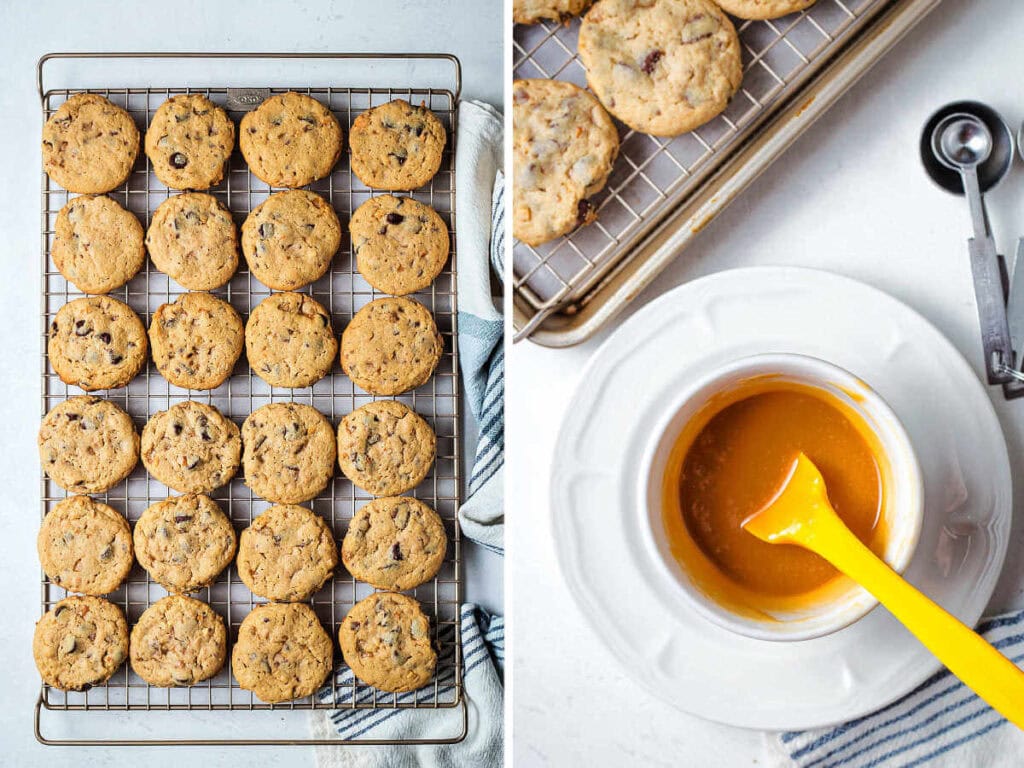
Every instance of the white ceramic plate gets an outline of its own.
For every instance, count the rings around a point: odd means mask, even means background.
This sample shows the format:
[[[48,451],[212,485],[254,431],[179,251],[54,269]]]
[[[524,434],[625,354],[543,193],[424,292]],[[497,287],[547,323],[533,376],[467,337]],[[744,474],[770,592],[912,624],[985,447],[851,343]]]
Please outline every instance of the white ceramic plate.
[[[984,387],[955,348],[921,316],[888,295],[853,280],[821,271],[790,268],[755,268],[724,272],[681,286],[634,314],[595,354],[570,405],[558,439],[553,466],[552,503],[557,552],[569,588],[598,635],[634,678],[668,703],[705,718],[741,726],[774,730],[819,727],[867,714],[909,692],[939,668],[938,662],[882,607],[849,627],[826,637],[791,644],[756,640],[729,633],[695,614],[645,552],[636,492],[642,449],[664,403],[691,379],[729,360],[765,352],[795,352],[819,357],[849,370],[874,388],[900,417],[915,446],[925,485],[925,517],[920,543],[905,576],[920,589],[970,625],[978,620],[994,588],[1006,553],[1011,515],[1011,482],[1005,441]]]

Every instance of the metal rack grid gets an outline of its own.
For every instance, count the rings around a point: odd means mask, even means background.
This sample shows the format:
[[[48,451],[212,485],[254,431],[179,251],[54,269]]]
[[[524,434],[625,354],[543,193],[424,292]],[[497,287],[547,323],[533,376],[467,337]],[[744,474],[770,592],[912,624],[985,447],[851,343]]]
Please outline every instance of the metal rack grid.
[[[444,340],[444,354],[430,382],[397,398],[428,420],[437,433],[437,460],[431,473],[412,494],[438,510],[450,539],[441,572],[430,582],[410,591],[431,618],[438,661],[436,676],[424,689],[408,694],[384,693],[354,679],[342,661],[335,642],[335,669],[318,696],[276,705],[266,704],[239,687],[230,670],[230,654],[223,670],[211,679],[183,689],[150,687],[124,664],[107,683],[82,692],[63,692],[44,684],[36,710],[37,739],[48,741],[40,732],[40,710],[95,711],[440,708],[463,706],[460,617],[462,553],[457,511],[460,495],[460,393],[457,348],[454,151],[460,74],[458,60],[449,56],[425,56],[450,59],[455,69],[454,90],[430,88],[273,87],[265,95],[291,90],[309,94],[329,106],[347,134],[354,119],[365,110],[397,98],[427,105],[443,123],[449,136],[439,172],[429,184],[409,194],[434,208],[448,225],[453,252],[444,271],[430,287],[411,296],[432,310]],[[350,411],[377,398],[356,388],[336,364],[329,375],[309,388],[273,388],[252,373],[243,355],[229,380],[212,391],[189,390],[170,385],[151,364],[125,388],[95,393],[126,409],[140,431],[149,416],[187,398],[211,404],[239,425],[256,408],[271,402],[291,401],[312,405],[336,424]],[[57,213],[72,196],[42,175],[42,339],[43,413],[82,390],[63,383],[47,363],[46,340],[50,319],[62,305],[84,295],[66,281],[49,259]],[[99,88],[44,90],[39,79],[45,120],[73,93],[83,90],[100,94],[128,110],[142,132],[166,98],[181,93],[201,93],[227,109],[236,126],[243,112],[232,88]],[[303,290],[329,309],[337,333],[359,308],[380,296],[356,270],[347,232],[327,274]],[[229,208],[238,225],[274,190],[250,174],[236,146],[223,181],[209,192]],[[212,586],[193,595],[211,605],[227,622],[230,649],[242,620],[260,602],[240,580],[232,563]],[[137,277],[110,295],[128,303],[147,324],[157,307],[187,292],[147,261]],[[339,564],[334,577],[309,601],[332,638],[349,607],[376,590],[356,580]],[[143,153],[126,183],[108,194],[147,225],[156,206],[174,193],[155,178]],[[311,502],[312,509],[327,521],[339,543],[355,510],[373,498],[336,472],[327,489]],[[148,475],[140,463],[130,478],[98,497],[135,522],[147,507],[173,493]],[[307,186],[330,201],[345,226],[358,205],[376,194],[350,173],[347,150],[330,176]],[[124,609],[130,625],[166,592],[136,563],[124,585],[106,597]],[[272,504],[253,496],[240,475],[211,494],[239,530]],[[239,270],[224,288],[213,291],[246,317],[254,306],[272,292],[251,275],[243,259]],[[69,494],[43,475],[41,489],[43,515]],[[43,613],[67,594],[43,575],[41,589]],[[310,739],[294,740],[267,739],[257,743],[310,743]]]
[[[899,0],[820,0],[807,10],[771,21],[736,21],[743,57],[744,78],[740,89],[723,113],[695,131],[673,138],[654,137],[627,128],[617,121],[620,131],[620,153],[606,187],[592,199],[598,213],[597,222],[536,248],[515,240],[513,255],[513,287],[528,317],[518,324],[516,339],[526,338],[555,312],[574,313],[587,301],[587,293],[611,270],[628,257],[633,249],[722,165],[732,150],[763,125],[772,107],[790,95],[851,37],[885,7]],[[515,26],[513,71],[516,78],[557,78],[586,87],[585,69],[575,50],[581,20],[575,19],[566,26],[552,22]]]

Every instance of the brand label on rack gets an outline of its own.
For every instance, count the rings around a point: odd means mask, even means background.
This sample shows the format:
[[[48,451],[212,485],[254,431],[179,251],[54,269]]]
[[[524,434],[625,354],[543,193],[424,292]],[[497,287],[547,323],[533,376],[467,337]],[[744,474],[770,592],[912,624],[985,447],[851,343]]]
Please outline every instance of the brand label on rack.
[[[226,108],[230,111],[249,111],[257,106],[270,95],[270,89],[266,88],[229,88],[227,91],[227,101]]]

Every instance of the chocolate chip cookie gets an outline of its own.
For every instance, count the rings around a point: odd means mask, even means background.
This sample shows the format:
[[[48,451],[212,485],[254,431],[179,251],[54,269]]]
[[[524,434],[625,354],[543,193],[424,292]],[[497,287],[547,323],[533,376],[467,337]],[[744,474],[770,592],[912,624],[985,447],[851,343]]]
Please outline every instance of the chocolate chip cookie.
[[[275,503],[292,504],[311,499],[324,490],[332,476],[336,454],[336,442],[333,428],[327,418],[310,406],[293,403],[272,403],[259,408],[247,417],[242,427],[243,463],[246,484],[259,496]]]
[[[555,80],[532,79],[515,81],[513,85],[514,236],[522,242],[536,246],[554,239],[596,219],[596,209],[588,199],[604,187],[612,169],[619,147],[618,132],[610,117],[593,95],[571,83]]]
[[[42,133],[42,153],[44,170],[54,182],[70,192],[96,194],[111,191],[125,181],[133,168],[139,149],[139,132],[129,113],[98,94],[81,93],[70,96],[45,123]]]
[[[80,691],[106,682],[128,657],[129,641],[127,622],[121,609],[104,599],[92,596],[72,596],[61,601],[36,623],[33,641],[33,654],[38,671],[46,684],[64,691]]]
[[[132,535],[127,519],[113,508],[84,495],[68,497],[58,503],[45,516],[37,537],[37,550],[41,564],[50,581],[69,591],[93,595],[102,595],[116,590],[129,573],[133,563]]]
[[[202,193],[185,193],[170,197],[158,206],[154,213],[146,235],[146,247],[155,266],[187,289],[200,291],[215,289],[227,283],[236,271],[238,264],[238,237],[237,230],[228,210],[213,196]]]
[[[315,300],[304,294],[287,292],[272,294],[253,309],[245,327],[246,352],[250,366],[257,375],[272,386],[296,388],[308,386],[324,377],[331,369],[338,346],[327,310]]]
[[[239,629],[238,639],[232,650],[231,668],[242,689],[251,691],[261,700],[268,703],[288,701],[312,695],[326,680],[332,668],[332,642],[311,608],[303,604],[272,603],[257,606],[243,621]]]
[[[83,395],[72,397],[56,406],[44,417],[38,435],[40,461],[46,474],[61,487],[74,493],[104,493],[130,475],[139,460],[140,440],[130,416],[116,405],[95,396]]]
[[[224,111],[202,94],[173,95],[156,110],[145,136],[145,152],[158,179],[169,188],[203,190],[218,184],[222,179],[235,142],[235,126]]]
[[[138,315],[126,304],[106,296],[95,296],[74,300],[62,306],[51,323],[48,344],[48,357],[51,365],[62,381],[89,391],[122,388],[142,370],[146,363],[148,346],[145,329]]]
[[[415,599],[392,592],[375,593],[357,603],[348,613],[339,628],[339,642],[344,659],[358,679],[378,689],[391,692],[412,691],[425,685],[433,675],[436,664],[436,655],[430,641],[430,622]]]
[[[428,287],[442,270],[448,258],[450,244],[447,226],[438,214],[430,207],[410,198],[384,195],[368,199],[353,213],[349,227],[358,270],[372,287],[382,292],[394,295],[405,295]]]
[[[341,547],[342,561],[353,577],[381,589],[401,591],[411,589],[432,579],[441,567],[446,553],[447,538],[443,523],[437,513],[425,503],[410,497],[386,497],[374,500],[360,509],[350,522]]]
[[[172,593],[188,593],[213,584],[217,577],[232,561],[236,552],[237,540],[232,524],[216,502],[207,496],[193,493],[164,500],[148,507],[135,525],[133,536],[136,558],[153,579]]]
[[[305,601],[321,587],[332,575],[337,562],[338,550],[331,531],[323,519],[305,507],[290,505],[278,505],[260,514],[241,534],[236,566],[239,577],[254,594],[279,602]]]
[[[250,213],[242,227],[242,251],[253,276],[268,287],[279,290],[290,290],[312,283],[325,274],[341,243],[341,225],[331,205],[319,195],[303,190],[292,190],[272,195]]]
[[[173,489],[183,493],[206,493],[227,483],[236,473],[240,464],[241,443],[238,427],[213,406],[193,401],[184,401],[153,415],[143,429],[141,443],[143,464],[153,477]]]
[[[227,633],[223,619],[207,604],[187,596],[173,595],[159,600],[146,610],[132,629],[130,636],[130,664],[135,673],[149,684],[160,687],[189,686],[212,677],[223,667],[226,656]]]
[[[186,293],[172,303],[161,305],[153,315],[149,331],[149,338],[155,364],[163,377],[176,386],[207,391],[220,386],[230,375],[242,351],[244,343],[244,328],[241,318],[231,305],[207,293]]]
[[[412,190],[429,182],[439,170],[446,141],[446,131],[438,119],[425,105],[415,106],[398,99],[361,113],[353,122],[350,138],[352,172],[365,184],[371,188],[387,190]]]
[[[55,223],[55,234],[51,254],[54,264],[64,277],[84,293],[105,294],[125,284],[139,271],[145,260],[142,225],[137,218],[109,197],[88,195],[74,198],[61,209]]]
[[[240,126],[240,148],[251,172],[270,186],[296,188],[329,175],[340,156],[343,136],[341,127],[335,117],[322,103],[307,95],[289,92],[268,97],[260,106],[243,117]]]
[[[818,0],[714,0],[722,9],[734,16],[744,19],[758,20],[779,18],[788,14],[803,10],[814,4]]]
[[[395,496],[416,487],[428,474],[434,462],[436,453],[436,435],[426,421],[407,406],[397,401],[383,400],[364,405],[344,417],[338,427],[338,459],[341,470],[352,483],[375,496]]]
[[[341,340],[340,362],[345,373],[360,387],[370,393],[381,395],[396,395],[424,384],[434,372],[443,351],[443,342],[431,312],[418,302],[405,298],[385,298],[373,301],[358,311],[344,331]]]
[[[549,20],[557,22],[567,22],[571,18],[583,12],[593,0],[513,0],[513,19],[515,23],[532,24],[545,20]]]
[[[740,86],[742,70],[739,40],[731,21],[711,0],[598,0],[584,18],[579,33],[579,54],[587,71],[588,83],[603,104],[610,112],[635,130],[659,136],[675,136],[699,127],[721,113]]]

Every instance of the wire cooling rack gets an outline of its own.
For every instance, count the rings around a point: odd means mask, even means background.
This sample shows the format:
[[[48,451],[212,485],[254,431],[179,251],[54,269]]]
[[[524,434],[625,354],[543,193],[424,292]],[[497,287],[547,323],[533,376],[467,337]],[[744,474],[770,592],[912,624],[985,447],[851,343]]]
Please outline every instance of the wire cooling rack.
[[[570,319],[595,298],[594,291],[603,278],[633,257],[641,244],[701,189],[772,117],[773,110],[800,93],[801,87],[844,51],[854,37],[901,3],[921,15],[939,0],[820,0],[807,10],[771,21],[736,21],[742,49],[744,74],[741,88],[722,114],[693,132],[673,138],[659,138],[628,129],[618,122],[622,147],[606,188],[592,198],[598,213],[597,222],[537,248],[515,241],[513,255],[513,286],[516,299],[516,341],[538,332],[540,342],[560,347],[582,339],[578,320]],[[579,18],[564,26],[553,22],[515,26],[513,71],[516,78],[556,78],[586,87],[585,70],[576,52]],[[645,275],[612,300],[623,304],[640,290]],[[702,222],[693,227],[695,233],[720,209],[713,198]],[[555,314],[561,319],[548,330],[540,327]],[[870,53],[873,62],[885,49]],[[796,133],[797,126],[781,130]]]
[[[410,694],[385,693],[356,681],[348,672],[337,649],[336,630],[349,607],[376,590],[353,579],[340,563],[334,577],[309,602],[334,640],[335,667],[320,696],[269,706],[239,687],[231,673],[230,649],[242,620],[262,599],[251,595],[231,564],[212,586],[193,595],[211,605],[228,624],[229,652],[225,667],[216,677],[189,687],[163,688],[148,685],[124,664],[107,683],[82,692],[63,692],[44,684],[36,710],[36,736],[46,743],[71,743],[48,739],[41,733],[40,708],[69,712],[112,711],[137,712],[192,710],[435,709],[463,706],[460,632],[461,544],[457,513],[460,490],[460,394],[457,349],[454,158],[460,65],[453,55],[326,55],[314,58],[366,59],[368,67],[385,61],[427,59],[446,61],[451,65],[451,88],[392,87],[370,88],[294,85],[262,89],[202,88],[123,88],[91,85],[80,89],[44,89],[42,71],[48,56],[39,62],[39,82],[44,121],[73,93],[85,90],[102,95],[128,110],[143,133],[157,108],[171,95],[200,92],[225,109],[237,126],[242,114],[270,94],[292,90],[310,95],[330,107],[347,136],[357,114],[396,98],[427,105],[444,124],[449,138],[437,176],[410,196],[433,207],[448,225],[453,250],[448,265],[432,286],[411,296],[431,309],[444,340],[444,354],[431,381],[399,398],[430,423],[438,436],[435,468],[412,494],[437,509],[450,539],[446,558],[436,579],[411,591],[431,617],[438,656],[437,674],[427,687]],[[211,404],[239,425],[256,408],[274,401],[309,404],[327,416],[335,427],[345,414],[377,398],[360,391],[335,365],[329,375],[309,388],[273,388],[252,373],[243,355],[229,380],[211,392],[182,389],[165,381],[152,363],[125,388],[95,393],[127,410],[140,431],[150,415],[188,399]],[[347,232],[326,276],[303,290],[329,309],[337,334],[360,307],[381,296],[357,272],[346,227],[354,209],[375,194],[350,172],[347,147],[331,176],[308,186],[331,202]],[[43,413],[82,390],[62,383],[46,360],[46,332],[60,306],[83,295],[63,278],[49,259],[57,213],[72,196],[42,174],[42,341]],[[274,190],[252,175],[236,147],[223,182],[209,192],[226,205],[238,224]],[[157,307],[187,292],[148,262],[125,287],[109,294],[129,304],[147,324]],[[340,542],[355,511],[373,498],[335,470],[333,481],[311,504]],[[147,225],[155,208],[172,194],[156,178],[142,152],[127,182],[108,194]],[[148,475],[140,463],[130,478],[97,497],[136,522],[146,507],[175,493]],[[107,598],[124,609],[130,626],[166,592],[136,563],[125,584]],[[240,473],[212,495],[239,531],[271,505],[251,494]],[[229,302],[244,317],[271,292],[250,274],[243,258],[239,270],[226,287],[213,292]],[[69,494],[43,475],[42,514]],[[40,590],[43,613],[67,594],[43,576]],[[313,743],[309,738],[202,742],[206,743]],[[273,58],[274,54],[247,56],[224,54],[223,58]],[[456,742],[465,736],[465,713],[462,733],[441,741]],[[183,743],[173,738],[143,743]],[[111,739],[76,743],[117,744]],[[198,56],[178,53],[165,58]]]

